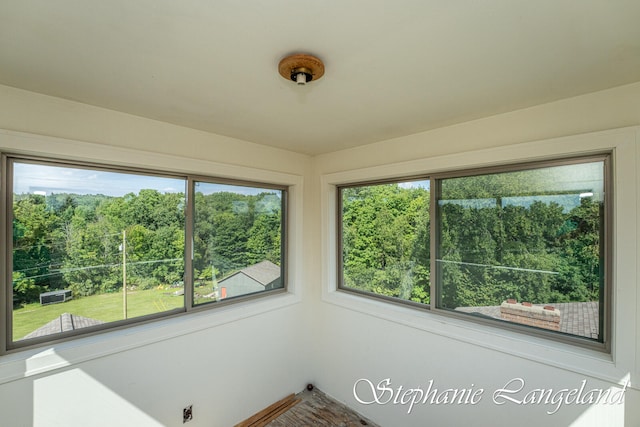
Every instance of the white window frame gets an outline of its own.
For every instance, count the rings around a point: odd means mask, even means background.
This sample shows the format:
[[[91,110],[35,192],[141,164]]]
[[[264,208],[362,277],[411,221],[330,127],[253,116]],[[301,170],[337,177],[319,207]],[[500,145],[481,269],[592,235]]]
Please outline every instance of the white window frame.
[[[286,234],[286,289],[245,298],[239,298],[231,303],[198,305],[188,312],[108,329],[99,333],[79,335],[66,339],[53,339],[42,343],[16,348],[0,350],[0,384],[66,366],[220,325],[300,303],[302,292],[302,240],[303,176],[248,167],[132,149],[113,147],[79,141],[11,131],[0,131],[0,152],[20,156],[28,156],[79,163],[104,165],[119,169],[163,171],[170,175],[189,175],[230,182],[241,182],[255,184],[266,183],[287,189]],[[3,347],[8,343],[4,326],[0,330],[0,339]],[[0,258],[7,259],[6,245],[0,245]],[[0,224],[6,224],[7,212],[0,210]],[[7,314],[3,300],[0,316],[5,319]]]
[[[323,260],[323,301],[351,310],[422,330],[431,333],[574,371],[610,381],[618,382],[634,370],[635,339],[636,333],[635,311],[638,305],[635,288],[636,270],[636,244],[620,237],[620,230],[637,230],[635,198],[639,187],[636,174],[638,127],[622,129],[520,144],[438,157],[418,159],[406,162],[376,166],[355,170],[321,175],[322,200]],[[356,182],[379,181],[405,176],[427,175],[434,176],[454,171],[592,155],[611,151],[614,174],[611,182],[616,195],[612,204],[612,225],[611,302],[612,306],[610,352],[575,345],[569,342],[558,341],[452,316],[443,316],[435,310],[417,310],[404,304],[390,304],[377,298],[369,298],[350,292],[340,291],[337,281],[338,274],[337,209],[338,187]],[[630,298],[621,299],[620,294],[631,293]]]

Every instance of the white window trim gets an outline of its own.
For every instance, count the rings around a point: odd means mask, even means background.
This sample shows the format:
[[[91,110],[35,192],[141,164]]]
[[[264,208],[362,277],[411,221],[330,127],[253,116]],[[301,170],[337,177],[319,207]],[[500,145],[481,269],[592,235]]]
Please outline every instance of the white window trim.
[[[114,147],[66,139],[31,134],[0,129],[0,152],[94,163],[123,167],[145,168],[171,172],[257,182],[264,182],[288,187],[287,238],[288,249],[287,270],[287,291],[213,308],[128,326],[124,328],[78,337],[64,342],[44,343],[39,347],[13,351],[0,357],[0,384],[44,373],[108,355],[163,341],[297,304],[302,301],[303,225],[303,177],[298,175],[177,156],[131,149]]]
[[[637,147],[640,142],[640,127],[632,127],[614,130],[519,144],[496,148],[417,160],[321,175],[322,267],[322,297],[324,302],[453,339],[615,383],[623,384],[631,373],[640,374],[640,369],[635,360],[636,352],[640,353],[636,313],[640,303],[640,295],[636,288],[638,269],[636,242],[639,238],[636,200],[640,200],[638,177],[636,173],[636,165],[640,164],[640,154]],[[614,199],[613,204],[613,262],[611,346],[611,354],[491,326],[482,325],[472,321],[447,317],[432,312],[337,290],[337,186],[362,181],[379,180],[465,169],[600,153],[612,150]],[[637,236],[629,240],[628,235]]]

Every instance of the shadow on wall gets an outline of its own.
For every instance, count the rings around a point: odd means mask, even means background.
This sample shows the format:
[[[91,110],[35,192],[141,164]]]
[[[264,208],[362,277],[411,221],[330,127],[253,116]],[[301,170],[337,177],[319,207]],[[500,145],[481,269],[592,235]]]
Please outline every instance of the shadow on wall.
[[[305,351],[293,353],[281,343],[289,342],[292,330],[283,324],[295,315],[284,308],[218,326],[118,352],[69,366],[63,354],[75,354],[79,349],[84,353],[105,336],[90,337],[81,344],[74,342],[64,343],[59,353],[52,349],[45,349],[24,362],[22,373],[26,377],[0,384],[0,425],[9,427],[28,426],[103,427],[122,426],[167,427],[183,425],[183,409],[193,404],[193,419],[187,426],[205,426],[227,427],[238,422],[282,396],[303,387],[305,371],[302,360],[309,360]],[[118,331],[123,340],[132,331]],[[44,374],[34,373],[39,369],[48,369]],[[150,329],[162,329],[155,323]],[[178,318],[173,326],[182,324]]]

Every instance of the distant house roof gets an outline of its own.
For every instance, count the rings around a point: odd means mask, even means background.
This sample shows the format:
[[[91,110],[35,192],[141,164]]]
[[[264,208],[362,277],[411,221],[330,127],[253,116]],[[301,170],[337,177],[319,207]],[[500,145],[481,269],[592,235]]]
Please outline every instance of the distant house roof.
[[[536,306],[551,306],[560,311],[560,332],[596,339],[598,338],[599,330],[599,306],[598,302],[575,302],[571,303],[563,303],[533,304]],[[498,319],[501,319],[500,306],[487,306],[483,307],[458,307],[456,310],[472,314],[481,315]]]
[[[266,286],[279,278],[281,273],[281,270],[279,266],[267,260],[261,262],[245,268],[221,280],[218,284],[222,284],[226,280],[238,274],[244,274],[264,286]]]
[[[84,317],[67,313],[63,313],[62,315],[25,336],[23,339],[26,339],[55,334],[105,323],[105,322],[98,320]]]

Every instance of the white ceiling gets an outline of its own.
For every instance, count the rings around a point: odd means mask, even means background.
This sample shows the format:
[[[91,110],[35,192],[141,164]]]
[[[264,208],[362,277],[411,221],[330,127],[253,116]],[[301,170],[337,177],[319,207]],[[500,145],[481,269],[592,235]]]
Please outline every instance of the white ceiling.
[[[16,87],[307,154],[318,154],[409,134],[633,82],[640,81],[640,1],[636,0],[459,0],[297,0],[0,0],[0,84]],[[313,53],[326,63],[325,77],[302,88],[278,75],[277,64],[286,53]]]

